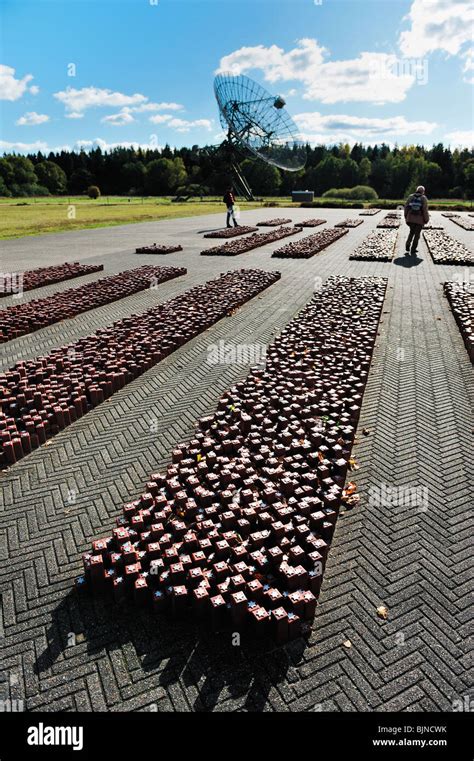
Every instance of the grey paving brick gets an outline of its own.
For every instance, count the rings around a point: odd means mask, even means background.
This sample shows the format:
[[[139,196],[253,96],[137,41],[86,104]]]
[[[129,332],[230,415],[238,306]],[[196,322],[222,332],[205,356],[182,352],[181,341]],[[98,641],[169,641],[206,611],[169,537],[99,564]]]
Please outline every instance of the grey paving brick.
[[[142,311],[226,270],[249,266],[282,271],[282,279],[256,299],[193,340],[1,476],[0,535],[1,566],[0,647],[6,668],[19,670],[18,686],[29,710],[109,711],[266,711],[449,710],[453,699],[470,691],[468,636],[473,616],[469,593],[472,565],[471,473],[474,390],[470,361],[440,286],[461,268],[434,265],[422,242],[418,266],[407,267],[401,234],[393,264],[349,261],[348,255],[378,222],[370,219],[310,261],[273,260],[269,254],[278,244],[231,259],[198,256],[203,242],[198,231],[220,226],[223,218],[215,215],[7,241],[3,244],[2,265],[9,270],[73,260],[103,263],[105,272],[79,279],[81,284],[152,260],[133,253],[135,246],[155,241],[182,243],[184,251],[166,258],[166,263],[189,268],[184,277],[15,340],[2,347],[1,368],[9,368],[16,360],[36,357],[132,313]],[[242,648],[232,648],[227,638],[211,636],[194,626],[88,598],[77,598],[71,590],[74,577],[81,569],[81,554],[95,536],[108,533],[122,503],[139,494],[149,473],[167,464],[172,446],[192,434],[195,419],[213,410],[220,393],[248,372],[248,365],[207,365],[207,347],[220,339],[237,343],[267,343],[311,297],[315,278],[333,275],[386,275],[389,285],[354,451],[361,468],[352,474],[362,497],[360,505],[339,518],[312,633],[308,641],[300,639],[282,648],[243,639]],[[369,490],[383,486],[428,488],[427,512],[403,503],[379,507],[371,503]],[[24,294],[25,301],[64,290],[72,285],[66,282]],[[434,213],[451,234],[469,245],[470,234]],[[330,225],[358,212],[324,210]],[[296,221],[309,215],[306,209],[292,209],[289,215]],[[265,213],[260,210],[243,215],[250,225]],[[377,618],[376,606],[388,606],[388,621]],[[77,490],[76,503],[67,504],[68,490]],[[67,647],[70,632],[80,635],[75,645]],[[341,643],[348,638],[353,644],[349,651]]]

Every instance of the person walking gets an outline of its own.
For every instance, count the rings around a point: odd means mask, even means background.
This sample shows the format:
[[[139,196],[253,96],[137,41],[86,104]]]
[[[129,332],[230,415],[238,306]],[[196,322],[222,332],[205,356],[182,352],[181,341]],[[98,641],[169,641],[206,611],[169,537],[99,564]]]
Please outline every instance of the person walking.
[[[429,219],[428,204],[424,186],[417,186],[416,192],[410,195],[405,203],[404,212],[405,220],[410,229],[405,248],[405,254],[409,256],[411,248],[411,255],[416,255],[419,240],[423,226],[428,223]]]
[[[232,219],[235,227],[239,226],[236,218],[234,209],[235,203],[235,198],[233,192],[233,188],[229,187],[226,191],[223,198],[223,202],[226,204],[227,210],[226,224],[227,228],[231,228],[230,220]]]

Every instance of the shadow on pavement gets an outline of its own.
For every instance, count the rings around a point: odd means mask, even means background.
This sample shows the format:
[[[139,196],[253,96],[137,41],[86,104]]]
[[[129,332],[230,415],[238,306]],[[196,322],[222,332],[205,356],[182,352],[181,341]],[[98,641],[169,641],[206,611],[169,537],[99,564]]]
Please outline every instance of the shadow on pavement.
[[[425,261],[417,256],[407,255],[409,256],[402,256],[398,258],[394,259],[393,264],[407,268],[411,268],[417,266]]]
[[[51,613],[51,623],[47,632],[47,645],[34,664],[35,674],[46,679],[51,678],[51,669],[56,662],[73,656],[75,648],[79,649],[85,641],[87,655],[96,661],[98,656],[115,651],[125,652],[131,649],[125,645],[132,645],[134,652],[129,653],[132,661],[139,660],[143,678],[147,680],[142,692],[150,692],[149,700],[145,695],[143,703],[144,708],[155,700],[149,680],[151,673],[156,675],[156,687],[166,690],[175,684],[179,689],[171,690],[174,696],[181,695],[181,705],[171,704],[169,698],[160,710],[178,710],[202,712],[212,712],[220,701],[236,701],[237,705],[229,709],[256,712],[263,711],[267,705],[270,691],[286,680],[287,672],[301,660],[308,644],[301,637],[280,648],[268,639],[254,639],[251,634],[242,633],[240,646],[233,646],[231,630],[214,633],[190,618],[174,619],[166,614],[158,614],[130,603],[118,604],[109,598],[95,597],[72,590]],[[137,667],[133,664],[126,669],[132,671],[132,684],[136,686],[139,679]],[[75,678],[71,667],[71,679]]]

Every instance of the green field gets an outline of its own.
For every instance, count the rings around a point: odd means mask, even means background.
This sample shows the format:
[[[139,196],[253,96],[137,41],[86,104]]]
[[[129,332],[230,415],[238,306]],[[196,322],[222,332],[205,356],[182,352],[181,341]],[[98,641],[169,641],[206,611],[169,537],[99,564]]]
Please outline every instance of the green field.
[[[202,201],[197,198],[175,203],[168,197],[129,198],[125,197],[103,197],[97,200],[92,200],[84,196],[25,198],[0,198],[0,239],[7,239],[39,234],[100,227],[201,215],[213,213],[222,213],[224,219],[225,208],[220,197],[207,197]],[[266,198],[256,202],[239,201],[242,210],[260,208],[267,204],[278,207],[292,206],[290,198]],[[350,202],[332,200],[320,198],[315,200],[315,205],[325,205],[340,208],[350,208]],[[450,199],[430,202],[431,207],[447,208],[464,202]],[[381,207],[393,208],[403,201],[386,201],[380,200],[375,203]]]
[[[63,197],[65,198],[17,199],[0,199],[0,239],[6,239],[48,233],[109,226],[207,214],[225,211],[223,205],[209,200],[178,203],[172,203],[171,199],[163,198],[129,199],[117,197],[95,201],[82,197]],[[258,208],[261,203],[244,203],[245,208]]]

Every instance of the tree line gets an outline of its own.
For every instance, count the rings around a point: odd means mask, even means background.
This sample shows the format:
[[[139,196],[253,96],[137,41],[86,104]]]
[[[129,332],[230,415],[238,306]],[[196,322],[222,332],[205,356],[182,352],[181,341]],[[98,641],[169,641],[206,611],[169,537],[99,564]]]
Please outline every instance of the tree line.
[[[224,154],[212,147],[171,149],[168,145],[163,148],[149,149],[120,147],[105,152],[99,147],[91,150],[51,152],[47,155],[40,152],[27,155],[5,154],[0,160],[0,196],[11,197],[84,193],[93,185],[104,195],[221,195],[232,180]],[[422,146],[391,147],[385,144],[370,146],[341,144],[337,146],[306,146],[307,158],[305,168],[297,173],[284,172],[261,161],[244,159],[241,165],[245,176],[256,194],[269,196],[288,195],[295,189],[310,189],[318,196],[334,188],[352,188],[358,185],[370,186],[380,198],[402,199],[419,184],[426,185],[430,198],[474,198],[474,150],[449,148],[440,143],[429,148]]]

